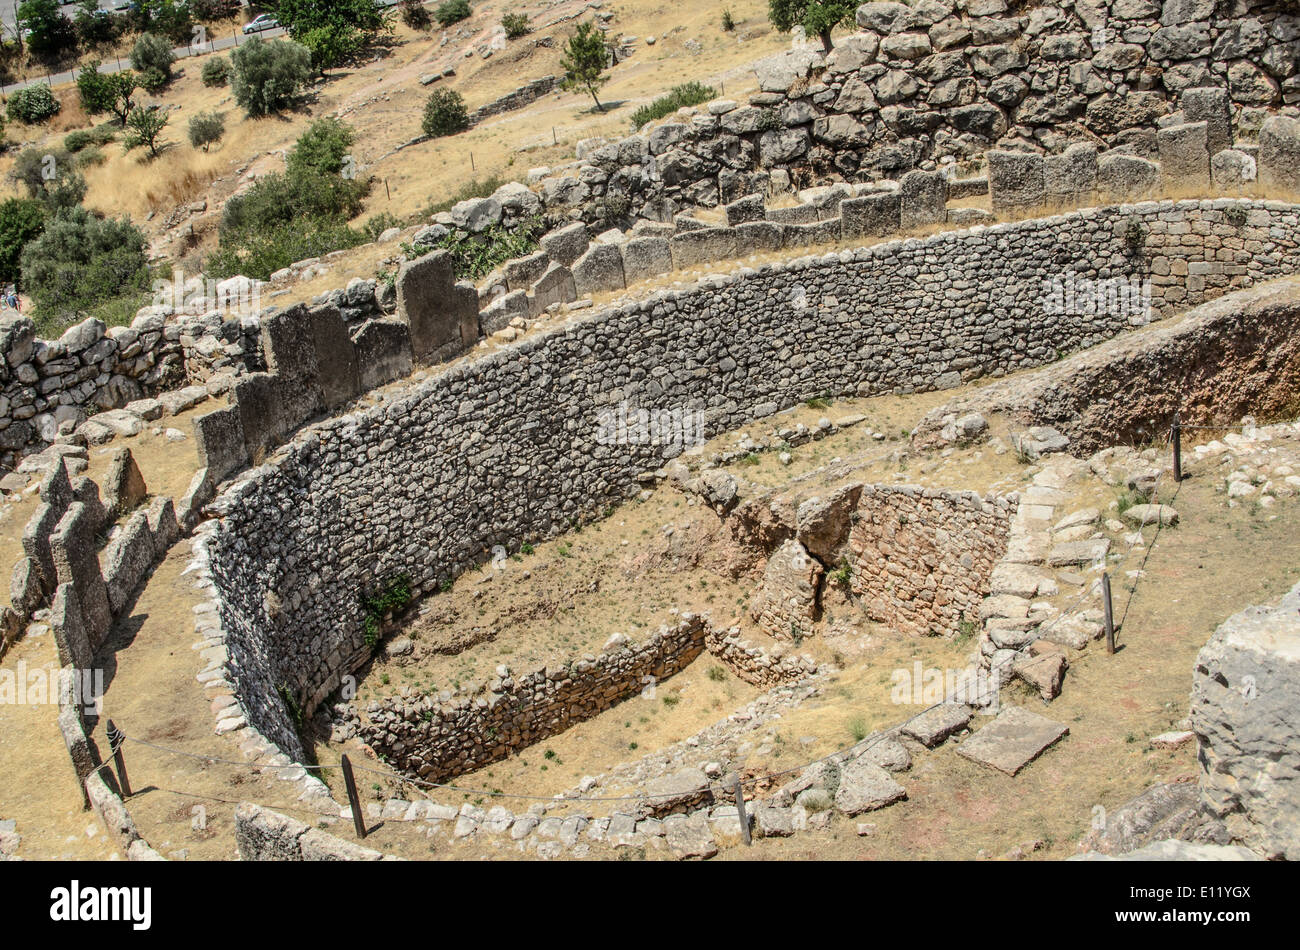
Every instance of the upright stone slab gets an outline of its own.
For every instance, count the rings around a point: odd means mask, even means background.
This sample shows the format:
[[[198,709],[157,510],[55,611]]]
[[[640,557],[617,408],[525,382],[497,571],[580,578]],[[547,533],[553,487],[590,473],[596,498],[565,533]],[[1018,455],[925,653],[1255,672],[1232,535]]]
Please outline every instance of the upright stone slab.
[[[59,457],[51,467],[40,484],[39,495],[42,501],[61,513],[73,502],[73,492],[64,457]]]
[[[21,616],[28,617],[39,607],[45,594],[41,569],[37,562],[30,557],[24,556],[16,562],[11,578],[10,603]]]
[[[422,362],[443,358],[472,344],[478,332],[478,302],[476,290],[468,295],[456,280],[451,256],[446,250],[439,250],[413,261],[403,264],[397,278],[397,318],[408,325],[412,356],[415,361]]]
[[[992,211],[996,213],[1038,207],[1045,203],[1046,196],[1046,162],[1041,154],[992,150],[986,153]]]
[[[1259,135],[1258,173],[1260,187],[1265,193],[1274,198],[1287,194],[1300,194],[1300,121],[1287,116],[1275,115],[1263,122]]]
[[[850,239],[861,237],[879,237],[894,234],[901,230],[901,197],[898,191],[892,191],[843,200],[840,206],[843,238]]]
[[[122,446],[113,452],[103,488],[107,521],[115,521],[135,508],[148,495],[147,486],[130,449]]]
[[[1048,201],[1055,204],[1076,205],[1086,203],[1093,198],[1097,186],[1098,164],[1098,152],[1096,146],[1089,143],[1075,143],[1058,155],[1048,156],[1045,161],[1045,186]]]
[[[669,240],[659,236],[646,236],[629,239],[623,246],[623,259],[625,279],[629,285],[654,276],[671,272],[673,268],[673,263]]]
[[[239,428],[243,434],[246,456],[254,464],[259,464],[267,451],[279,443],[287,430],[281,416],[275,376],[265,373],[252,373],[238,378],[232,389],[232,396],[239,415]]]
[[[602,292],[624,289],[626,285],[620,248],[612,244],[598,244],[590,247],[573,265],[572,272],[576,294],[580,297]]]
[[[1156,190],[1160,177],[1160,167],[1157,163],[1141,157],[1119,154],[1112,154],[1098,159],[1098,190],[1104,198],[1119,201],[1127,201],[1146,197]]]
[[[306,305],[300,304],[262,320],[261,339],[268,372],[277,378],[278,413],[282,421],[282,432],[290,431],[320,413],[324,406],[314,338],[315,320]]]
[[[360,387],[364,392],[410,374],[412,367],[412,353],[408,325],[396,320],[372,320],[366,322],[352,338],[357,356]]]
[[[706,228],[680,232],[672,237],[669,241],[675,268],[681,269],[704,263],[734,258],[736,253],[736,238],[734,230],[729,228]]]
[[[1224,149],[1211,157],[1211,179],[1216,192],[1226,192],[1241,191],[1246,185],[1255,181],[1258,176],[1256,159],[1248,153],[1237,149]]]
[[[150,505],[146,515],[154,546],[156,557],[161,557],[179,537],[180,528],[174,504],[169,496],[158,496]]]
[[[544,274],[551,263],[551,259],[545,251],[538,251],[525,257],[509,261],[504,266],[503,271],[506,281],[509,291],[527,290]]]
[[[1185,89],[1179,97],[1179,107],[1188,123],[1205,122],[1207,127],[1207,146],[1210,156],[1233,146],[1232,116],[1232,106],[1228,91],[1223,86]]]
[[[360,391],[355,349],[350,339],[346,323],[337,307],[325,306],[310,309],[311,337],[314,348],[323,408],[329,411],[338,408],[357,396]]]
[[[783,238],[781,226],[770,222],[760,220],[741,224],[734,227],[737,257],[743,257],[753,254],[780,250],[783,245]]]
[[[55,592],[51,608],[50,622],[55,638],[60,665],[74,667],[79,670],[91,668],[94,653],[86,630],[81,606],[73,584],[66,583],[59,585]]]
[[[238,406],[231,406],[196,417],[194,424],[200,467],[207,468],[214,482],[219,482],[249,464],[248,449]]]
[[[1162,180],[1166,188],[1208,190],[1210,184],[1208,138],[1208,127],[1206,122],[1190,122],[1166,127],[1159,130],[1157,136]]]
[[[131,595],[151,568],[155,559],[154,540],[146,512],[136,512],[107,546],[104,553],[104,580],[110,608],[114,615],[119,614],[126,605]]]
[[[530,315],[535,318],[541,315],[549,307],[557,303],[569,302],[577,298],[575,284],[572,273],[568,267],[558,263],[553,263],[542,277],[533,286],[531,290]]]
[[[480,333],[485,336],[496,332],[509,325],[515,318],[528,318],[529,312],[527,292],[521,289],[512,291],[497,298],[479,312]]]
[[[728,225],[733,227],[744,223],[764,220],[766,212],[765,203],[762,195],[750,195],[732,202],[725,207],[725,211]]]
[[[900,213],[900,225],[903,230],[925,227],[946,222],[947,180],[940,172],[912,171],[903,176],[899,183]]]
[[[74,584],[87,636],[93,649],[98,649],[111,624],[112,618],[106,587],[96,552],[95,530],[84,505],[78,501],[72,505],[59,523],[50,539],[57,584]]]
[[[543,236],[540,241],[542,248],[551,260],[567,267],[572,266],[587,249],[590,243],[590,237],[585,224],[577,222],[551,232]]]
[[[99,488],[96,482],[88,476],[81,476],[72,481],[73,495],[73,503],[81,503],[84,507],[91,532],[98,534],[107,524],[106,509],[100,498]]]

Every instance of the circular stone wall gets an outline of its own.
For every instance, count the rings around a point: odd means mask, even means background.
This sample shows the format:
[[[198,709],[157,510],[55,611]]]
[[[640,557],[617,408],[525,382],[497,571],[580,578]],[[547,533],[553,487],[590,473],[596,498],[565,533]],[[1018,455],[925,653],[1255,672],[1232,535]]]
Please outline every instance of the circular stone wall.
[[[360,596],[405,573],[417,597],[489,557],[492,548],[555,535],[637,489],[636,475],[659,467],[675,450],[651,444],[610,444],[601,425],[616,408],[703,412],[706,438],[816,396],[929,390],[1034,366],[1115,336],[1133,323],[1131,312],[1065,313],[1047,304],[1048,286],[1071,272],[1084,279],[1150,278],[1153,314],[1193,304],[1263,278],[1298,270],[1300,217],[1296,206],[1270,202],[1218,200],[1147,203],[892,242],[708,278],[695,287],[604,310],[411,384],[383,404],[315,424],[223,492],[206,544],[227,640],[229,675],[251,724],[292,756],[301,752],[281,690],[309,712],[366,658]]]

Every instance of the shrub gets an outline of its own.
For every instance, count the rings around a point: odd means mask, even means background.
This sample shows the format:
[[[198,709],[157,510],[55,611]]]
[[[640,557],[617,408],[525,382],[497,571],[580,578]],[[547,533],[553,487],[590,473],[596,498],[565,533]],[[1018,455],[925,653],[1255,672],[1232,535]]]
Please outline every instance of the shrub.
[[[171,77],[159,70],[150,68],[143,71],[138,74],[139,85],[151,94],[159,94],[169,83]]]
[[[368,190],[368,183],[358,180],[348,180],[335,175],[276,173],[262,177],[246,192],[229,200],[223,213],[221,228],[221,242],[238,241],[256,232],[270,230],[282,224],[303,220],[315,222],[325,220],[341,224],[360,213],[363,199]]]
[[[220,247],[207,258],[204,264],[204,272],[218,279],[240,274],[257,279],[268,279],[272,273],[300,260],[321,256],[335,250],[357,247],[368,242],[367,236],[344,224],[324,219],[279,224],[269,229],[241,234],[237,241],[229,242],[223,239]]]
[[[155,34],[145,33],[138,38],[130,54],[130,60],[133,67],[142,74],[142,84],[147,89],[151,88],[143,76],[150,74],[161,76],[163,85],[171,80],[174,57],[171,42],[164,38]]]
[[[225,131],[224,118],[215,112],[202,112],[191,118],[188,128],[188,135],[191,146],[200,147],[207,153],[211,144],[218,142],[222,137]]]
[[[403,0],[401,7],[401,16],[404,23],[412,29],[425,30],[431,28],[431,19],[430,15],[420,0]]]
[[[292,41],[278,40],[268,42],[253,38],[231,54],[232,70],[231,85],[235,100],[251,116],[264,115],[280,111],[293,103],[299,97],[302,87],[312,76],[311,54],[305,47]]]
[[[506,261],[532,253],[538,246],[537,239],[544,229],[540,220],[534,219],[512,229],[508,229],[500,225],[493,225],[478,235],[468,235],[460,231],[453,231],[444,237],[438,246],[449,251],[456,277],[475,280],[487,274]]]
[[[733,17],[729,9],[724,8],[721,18],[721,27],[724,32],[730,32],[734,30],[736,25]]]
[[[46,216],[46,209],[43,203],[35,199],[11,197],[0,203],[0,282],[16,282],[20,276],[20,259],[23,248],[42,232]]]
[[[81,206],[63,210],[47,221],[43,233],[27,244],[21,255],[21,271],[25,292],[31,296],[44,321],[66,322],[76,318],[78,312],[120,295],[126,290],[142,290],[149,285],[145,235],[127,219],[99,219]]]
[[[528,16],[521,13],[506,13],[501,20],[501,24],[505,31],[508,39],[518,38],[530,33],[532,29]]]
[[[136,107],[129,115],[126,122],[127,133],[123,140],[124,150],[128,151],[141,146],[147,147],[151,158],[159,155],[160,145],[158,139],[169,120],[165,111],[161,109]]]
[[[216,57],[205,61],[201,71],[201,78],[204,85],[210,87],[218,87],[226,85],[229,79],[230,65],[229,60],[225,57]]]
[[[355,131],[337,118],[327,117],[314,122],[298,140],[287,158],[287,169],[290,174],[315,173],[338,175],[343,168],[349,150],[355,139]]]
[[[638,130],[649,122],[665,117],[681,108],[701,104],[717,97],[717,92],[713,87],[704,85],[695,80],[672,88],[670,92],[639,108],[633,114],[631,120],[634,126]]]
[[[417,218],[428,219],[441,212],[449,211],[453,206],[461,201],[477,198],[488,197],[497,191],[502,185],[506,184],[506,180],[496,175],[492,175],[482,181],[475,178],[463,184],[454,192],[452,196],[442,201],[431,204],[418,214]]]
[[[45,121],[60,111],[61,106],[48,86],[39,82],[33,85],[14,92],[9,98],[6,111],[9,119],[31,124]]]
[[[435,10],[434,17],[443,28],[472,16],[472,10],[467,0],[446,0]]]
[[[116,136],[115,130],[108,124],[103,124],[88,130],[75,130],[66,135],[63,142],[64,149],[70,153],[77,153],[88,147],[106,145],[115,140]]]
[[[79,71],[76,82],[82,107],[89,114],[94,115],[111,110],[116,93],[116,85],[109,76],[99,72],[100,60],[92,60]]]
[[[462,97],[458,92],[446,88],[437,90],[431,94],[425,105],[422,122],[422,128],[425,134],[434,137],[441,137],[469,129],[468,113]]]

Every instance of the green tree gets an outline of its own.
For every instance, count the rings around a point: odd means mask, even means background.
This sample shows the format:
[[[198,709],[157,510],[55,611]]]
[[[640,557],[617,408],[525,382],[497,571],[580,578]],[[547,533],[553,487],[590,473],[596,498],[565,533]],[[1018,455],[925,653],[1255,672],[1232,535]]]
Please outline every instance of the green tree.
[[[225,128],[223,117],[215,112],[201,112],[191,118],[188,128],[188,134],[191,145],[195,147],[202,147],[206,153],[209,149],[210,145],[220,140],[224,133]]]
[[[296,101],[304,84],[312,77],[311,54],[305,47],[293,41],[253,39],[239,47],[231,54],[232,68],[231,88],[236,102],[252,117],[277,112]]]
[[[609,78],[604,72],[609,60],[609,55],[602,33],[588,22],[579,25],[567,42],[560,66],[567,72],[561,87],[569,91],[584,90],[591,95],[598,109],[603,112],[604,108],[595,93]]]
[[[25,149],[18,155],[10,172],[10,177],[25,188],[30,198],[38,200],[50,211],[76,206],[83,200],[87,186],[84,178],[76,168],[76,162],[66,149],[59,147],[39,147],[33,146]]]
[[[16,18],[20,27],[31,31],[27,39],[28,46],[33,54],[42,59],[51,59],[76,48],[76,33],[72,21],[61,11],[58,0],[25,0],[17,6]]]
[[[392,9],[379,7],[371,0],[279,0],[271,5],[278,22],[285,27],[291,38],[311,51],[311,65],[320,74],[353,58],[382,34],[392,30]]]
[[[804,27],[806,35],[819,37],[825,51],[829,52],[833,47],[831,35],[833,29],[853,22],[858,4],[847,0],[769,0],[769,19],[780,32],[791,32],[796,25]]]
[[[226,57],[213,57],[204,62],[201,72],[201,77],[205,86],[212,87],[224,86],[228,82],[230,66],[229,61]]]
[[[145,108],[137,106],[131,112],[127,118],[125,125],[128,132],[123,141],[124,149],[128,151],[141,146],[147,147],[151,157],[157,157],[160,148],[159,137],[169,120],[164,110],[156,108]]]
[[[466,0],[446,0],[437,7],[434,13],[434,17],[444,28],[468,18],[472,15],[472,9]]]
[[[137,88],[137,78],[131,70],[126,70],[121,72],[105,76],[111,88],[112,98],[109,109],[116,117],[120,125],[125,126],[127,118],[135,106],[134,95]]]
[[[441,137],[463,131],[469,127],[468,113],[463,99],[459,93],[454,90],[444,88],[433,91],[426,103],[422,119],[422,131],[430,137]]]
[[[116,94],[116,84],[106,75],[99,71],[100,60],[92,60],[81,68],[76,81],[82,107],[87,113],[93,115],[111,110]]]
[[[316,173],[330,175],[340,175],[343,171],[348,153],[355,140],[355,133],[353,129],[333,116],[316,120],[297,141],[286,159],[286,168],[290,175],[296,175]]]
[[[43,203],[36,199],[11,197],[0,203],[0,282],[17,282],[20,278],[20,259],[23,248],[43,231],[46,215],[46,209]]]
[[[164,84],[172,79],[172,67],[175,58],[170,41],[158,35],[146,33],[139,37],[133,47],[130,56],[131,65],[144,76],[151,73],[160,75]]]
[[[79,312],[121,295],[124,291],[143,290],[148,286],[148,271],[144,235],[127,219],[99,219],[81,206],[62,210],[47,220],[43,232],[25,246],[20,256],[22,281],[25,291],[35,302],[38,311],[45,320],[63,322],[75,319]]]
[[[122,18],[109,15],[98,8],[98,0],[81,0],[73,21],[77,38],[84,47],[97,47],[109,44],[121,35],[123,25]]]

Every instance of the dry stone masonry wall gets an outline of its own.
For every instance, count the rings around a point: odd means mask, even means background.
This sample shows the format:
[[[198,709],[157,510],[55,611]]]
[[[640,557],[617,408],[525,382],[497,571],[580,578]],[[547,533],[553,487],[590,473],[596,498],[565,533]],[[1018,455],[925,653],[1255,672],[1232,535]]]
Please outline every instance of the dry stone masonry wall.
[[[663,466],[665,448],[649,444],[618,445],[599,438],[602,414],[624,402],[637,408],[701,411],[706,437],[818,395],[928,390],[1048,362],[1064,352],[1097,344],[1129,326],[1131,314],[1067,313],[1043,320],[1042,281],[1093,260],[1088,272],[1102,279],[1156,266],[1126,239],[1135,223],[1154,237],[1163,226],[1179,237],[1158,246],[1170,273],[1152,273],[1153,313],[1212,297],[1231,287],[1296,269],[1296,211],[1282,204],[1210,201],[1135,205],[903,241],[740,271],[584,317],[414,384],[371,406],[315,425],[228,488],[214,509],[222,516],[211,538],[211,568],[227,633],[233,682],[251,720],[284,749],[298,748],[278,689],[283,686],[309,711],[369,652],[362,639],[360,597],[405,573],[417,597],[486,558],[495,543],[514,551],[525,540],[556,535],[632,490],[640,473]],[[279,365],[289,392],[313,394],[310,359],[295,363],[287,351]],[[1240,262],[1225,262],[1222,244],[1241,240]],[[1203,263],[1212,271],[1195,283],[1181,271]],[[1231,207],[1247,211],[1240,227],[1223,218]]]

